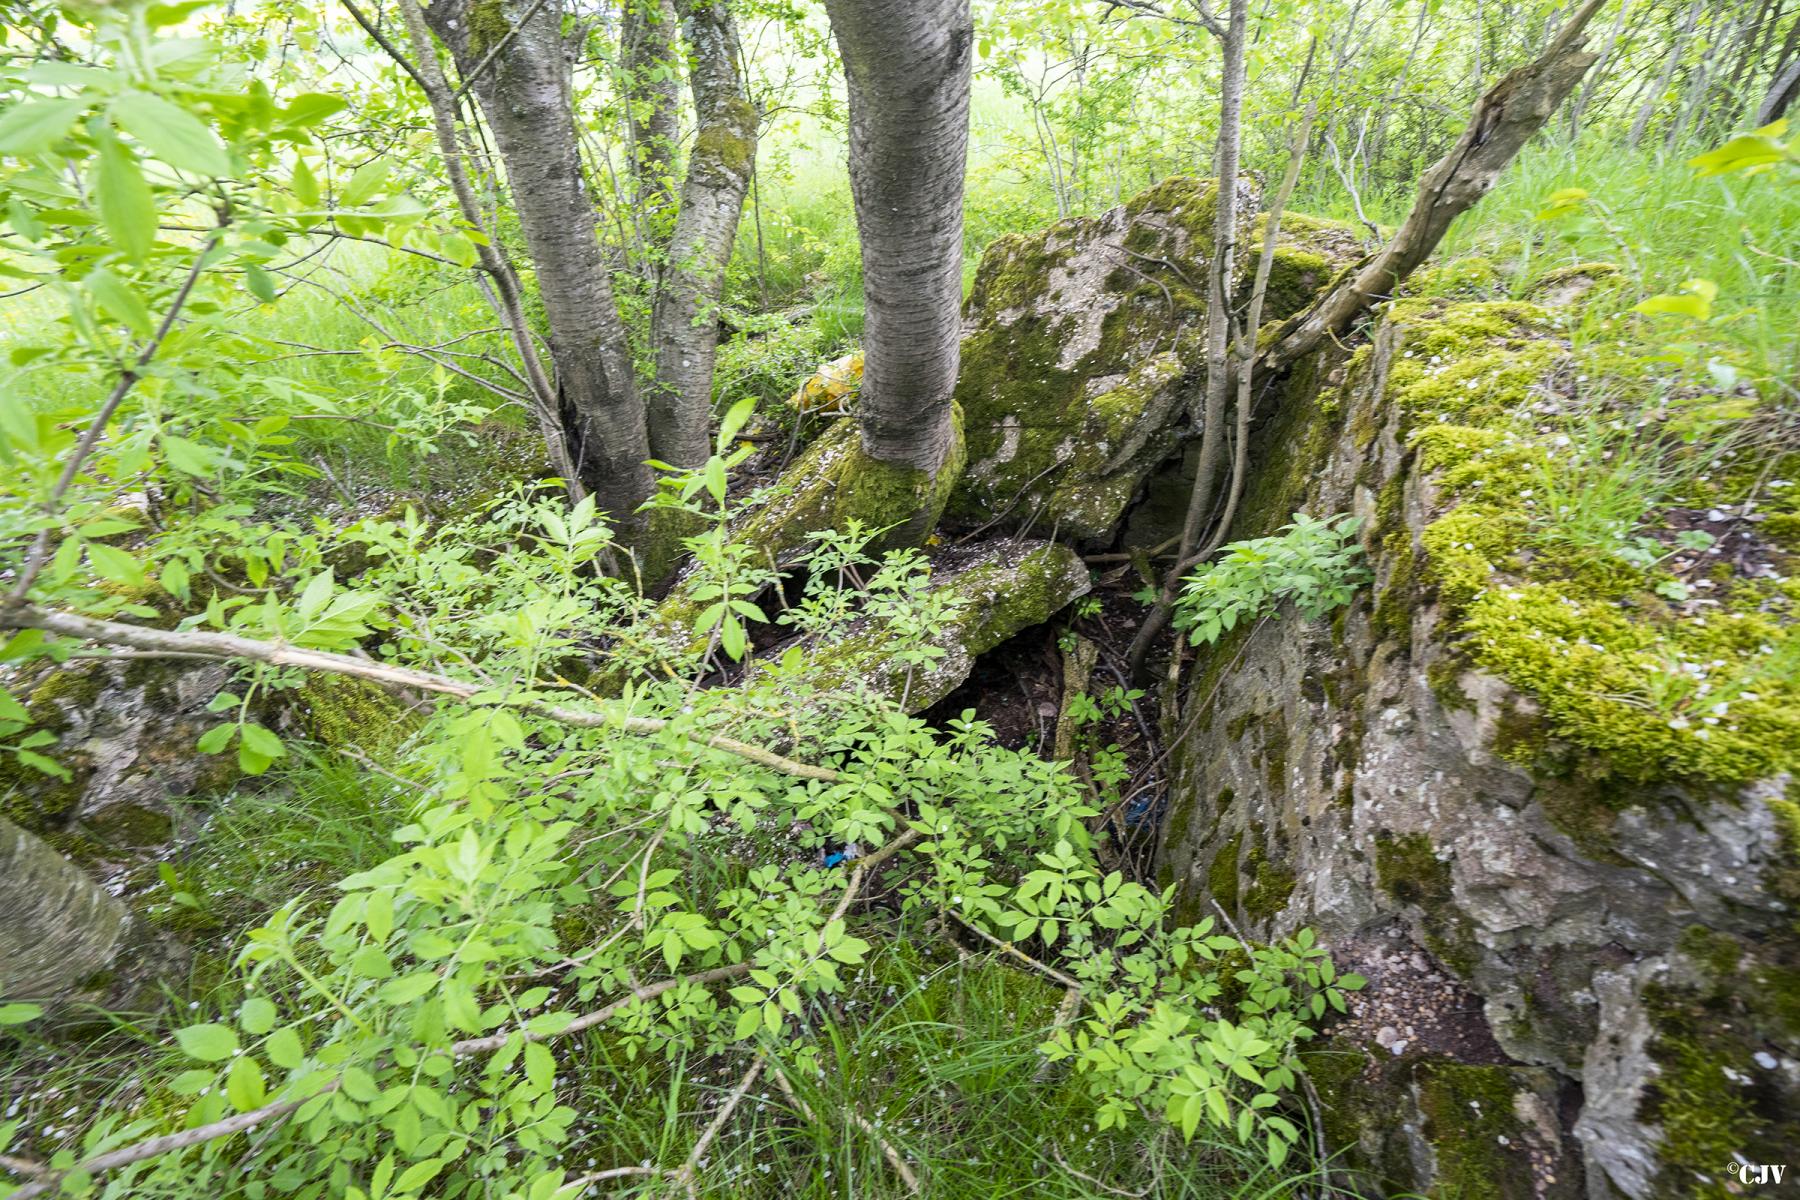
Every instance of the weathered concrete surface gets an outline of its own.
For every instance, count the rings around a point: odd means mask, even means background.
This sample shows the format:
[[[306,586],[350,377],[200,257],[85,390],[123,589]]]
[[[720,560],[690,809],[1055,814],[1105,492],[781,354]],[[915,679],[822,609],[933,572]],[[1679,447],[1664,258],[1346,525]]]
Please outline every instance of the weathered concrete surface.
[[[1082,543],[1107,542],[1140,492],[1145,479],[1175,448],[1204,376],[1205,289],[1213,243],[1216,190],[1214,182],[1176,176],[1097,217],[1061,220],[1043,232],[998,238],[985,252],[966,309],[958,399],[964,415],[969,464],[947,510],[954,521]],[[1283,223],[1264,311],[1277,320],[1304,306],[1361,247],[1345,227],[1292,214]],[[1248,292],[1267,218],[1255,217],[1257,190],[1248,179],[1239,181],[1239,292]]]
[[[1326,1049],[1311,1057],[1332,1139],[1351,1146],[1364,1188],[1452,1197],[1707,1197],[1733,1194],[1724,1169],[1735,1153],[1750,1162],[1791,1162],[1800,1143],[1800,951],[1786,777],[1738,789],[1703,788],[1666,779],[1621,788],[1600,756],[1548,737],[1534,701],[1472,663],[1439,596],[1423,531],[1446,510],[1437,475],[1422,466],[1388,382],[1389,371],[1428,328],[1388,323],[1346,376],[1343,361],[1323,365],[1324,389],[1303,378],[1257,435],[1258,479],[1235,537],[1270,534],[1294,511],[1360,513],[1375,586],[1333,622],[1269,621],[1241,628],[1191,667],[1178,721],[1194,731],[1180,749],[1160,868],[1196,918],[1220,904],[1257,937],[1313,926],[1340,963],[1373,981]]]

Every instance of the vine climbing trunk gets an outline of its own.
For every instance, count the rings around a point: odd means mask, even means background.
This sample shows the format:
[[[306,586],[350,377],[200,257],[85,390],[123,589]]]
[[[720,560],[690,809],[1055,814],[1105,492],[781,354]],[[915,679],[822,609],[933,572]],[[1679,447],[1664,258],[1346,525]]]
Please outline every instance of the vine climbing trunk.
[[[651,332],[656,369],[648,400],[650,449],[657,459],[682,467],[702,466],[711,452],[711,384],[719,335],[718,306],[742,208],[754,169],[760,115],[748,96],[739,65],[743,57],[735,24],[724,0],[680,0],[698,130],[688,160],[679,209],[653,305]]]
[[[973,30],[969,0],[827,0],[826,8],[845,68],[850,112],[850,176],[861,243],[866,311],[863,382],[857,410],[862,450],[880,463],[937,475],[954,453],[957,441],[951,401],[958,371],[962,274],[962,202],[967,151]]]

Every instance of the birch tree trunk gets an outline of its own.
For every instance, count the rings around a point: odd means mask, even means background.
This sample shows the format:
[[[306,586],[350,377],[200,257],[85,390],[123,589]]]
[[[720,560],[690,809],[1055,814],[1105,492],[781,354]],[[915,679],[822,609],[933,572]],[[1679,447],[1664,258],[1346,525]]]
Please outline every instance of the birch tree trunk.
[[[864,343],[865,363],[858,415],[863,450],[881,463],[937,474],[954,447],[952,396],[959,364],[959,315],[962,287],[962,201],[967,150],[973,32],[969,0],[825,0],[844,66],[850,110],[850,173],[862,254],[866,316]]]
[[[553,0],[534,10],[520,0],[466,6],[460,28],[434,5],[432,17],[466,73],[498,46],[492,66],[475,79],[473,87],[506,169],[513,208],[518,217],[548,321],[565,433],[578,476],[629,542],[641,540],[644,522],[637,509],[654,487],[644,407],[636,385],[627,335],[619,315],[596,227],[597,215],[582,173],[567,63],[561,36],[561,5]]]
[[[82,991],[93,978],[109,971],[125,942],[130,919],[125,907],[84,872],[30,832],[0,816],[0,999],[62,1000]]]
[[[711,452],[711,385],[718,340],[717,309],[745,198],[755,166],[759,114],[749,98],[738,65],[742,57],[736,27],[724,0],[680,0],[698,130],[688,162],[679,210],[653,306],[651,334],[655,358],[655,377],[648,400],[650,450],[656,458],[680,467],[702,466]]]

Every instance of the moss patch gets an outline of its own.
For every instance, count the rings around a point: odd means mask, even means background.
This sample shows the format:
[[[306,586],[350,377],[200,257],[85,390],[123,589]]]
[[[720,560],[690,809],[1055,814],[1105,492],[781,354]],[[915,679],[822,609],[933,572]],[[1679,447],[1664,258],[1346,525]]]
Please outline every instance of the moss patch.
[[[1447,968],[1466,979],[1473,971],[1478,960],[1477,947],[1467,918],[1456,908],[1450,864],[1438,859],[1426,835],[1415,833],[1396,836],[1384,834],[1376,843],[1376,873],[1379,886],[1398,902],[1414,907],[1419,913],[1424,944]]]
[[[1720,1169],[1736,1156],[1750,1162],[1786,1162],[1800,1139],[1800,1098],[1777,1070],[1763,1065],[1783,1045],[1791,1047],[1800,1029],[1800,974],[1795,945],[1752,947],[1698,926],[1685,935],[1680,945],[1689,969],[1645,988],[1644,1003],[1655,1032],[1648,1049],[1659,1069],[1644,1098],[1638,1117],[1662,1128],[1657,1195],[1719,1200],[1739,1193]]]

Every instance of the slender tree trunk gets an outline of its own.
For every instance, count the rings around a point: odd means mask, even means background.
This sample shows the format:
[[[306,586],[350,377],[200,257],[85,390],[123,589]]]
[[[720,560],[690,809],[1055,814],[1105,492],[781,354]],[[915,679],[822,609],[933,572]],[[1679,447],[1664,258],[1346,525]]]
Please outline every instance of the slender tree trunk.
[[[503,22],[498,30],[472,24],[472,5],[463,9],[464,20],[452,26],[442,0],[430,15],[464,71],[470,71],[498,46],[493,65],[472,83],[500,155],[548,321],[564,427],[577,474],[628,541],[639,541],[645,524],[637,509],[654,488],[644,407],[636,385],[627,335],[616,305],[596,226],[597,215],[583,176],[570,88],[570,73],[561,37],[561,4],[554,0],[532,11],[526,0],[508,0],[490,9]]]
[[[1580,93],[1570,102],[1568,124],[1571,141],[1579,137],[1581,115],[1592,98],[1599,81],[1604,75],[1624,29],[1626,18],[1632,7],[1631,0],[1622,0],[1595,69],[1590,73]]]
[[[1634,120],[1627,139],[1629,145],[1636,146],[1641,140],[1653,116],[1678,68],[1700,13],[1702,0],[1692,0],[1681,27],[1673,39],[1663,67]]]
[[[724,0],[681,0],[698,129],[689,158],[679,211],[651,315],[656,374],[648,401],[650,449],[657,459],[682,467],[700,466],[710,454],[711,385],[718,339],[717,309],[745,198],[755,167],[759,114],[749,99],[737,65],[742,58],[736,28]]]
[[[1767,32],[1780,17],[1776,0],[1763,0],[1754,10],[1754,15],[1744,27],[1736,63],[1725,89],[1726,95],[1724,103],[1731,110],[1728,117],[1742,108],[1741,97],[1768,41]]]
[[[1781,117],[1800,94],[1800,17],[1795,18],[1784,41],[1770,86],[1756,110],[1752,123],[1752,127],[1762,127]]]
[[[1195,478],[1183,524],[1175,566],[1165,576],[1155,604],[1140,626],[1127,656],[1133,673],[1141,674],[1151,646],[1169,620],[1182,575],[1191,565],[1207,510],[1212,501],[1222,455],[1226,409],[1233,390],[1230,345],[1238,215],[1238,173],[1242,136],[1242,115],[1245,85],[1248,0],[1231,0],[1223,39],[1219,129],[1215,153],[1217,190],[1206,330],[1206,375],[1203,405],[1197,416],[1202,432]]]
[[[1414,36],[1398,76],[1375,115],[1375,125],[1368,142],[1365,180],[1374,179],[1374,164],[1380,161],[1386,149],[1386,135],[1388,123],[1399,101],[1404,97],[1406,85],[1427,31],[1427,19],[1431,11],[1431,5],[1422,3]]]
[[[1596,60],[1583,46],[1584,31],[1605,0],[1587,0],[1569,18],[1541,59],[1507,74],[1481,97],[1456,145],[1423,176],[1412,208],[1396,232],[1382,248],[1303,311],[1286,320],[1262,352],[1257,368],[1265,372],[1284,370],[1331,338],[1340,338],[1377,303],[1392,297],[1395,289],[1431,254],[1452,222],[1487,193],[1524,144],[1542,128]]]
[[[625,103],[632,186],[639,219],[650,224],[654,244],[663,240],[656,233],[657,218],[673,209],[675,202],[675,156],[679,135],[678,77],[675,39],[677,17],[669,0],[625,0],[620,31],[621,90]]]
[[[962,200],[967,151],[973,31],[969,0],[825,0],[844,65],[850,108],[850,173],[862,251],[865,302],[864,375],[857,411],[863,448],[874,460],[936,474],[954,447],[952,396],[958,370],[962,273]]]
[[[1760,127],[1771,123],[1780,118],[1800,95],[1800,58],[1796,58],[1785,65],[1778,73],[1757,110],[1752,122],[1753,126]]]

